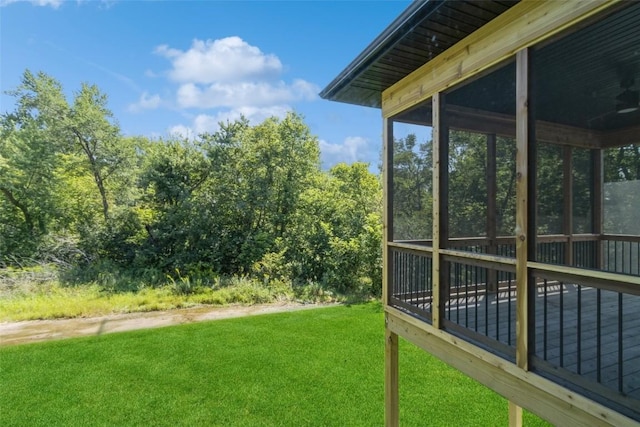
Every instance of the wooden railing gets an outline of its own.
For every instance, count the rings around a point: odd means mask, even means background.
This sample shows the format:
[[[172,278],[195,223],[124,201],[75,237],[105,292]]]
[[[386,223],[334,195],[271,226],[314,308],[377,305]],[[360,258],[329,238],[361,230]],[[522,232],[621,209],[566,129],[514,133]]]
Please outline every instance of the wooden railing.
[[[392,255],[389,259],[392,265],[391,269],[393,273],[392,290],[389,295],[391,305],[404,309],[419,317],[426,322],[431,323],[431,312],[433,284],[432,261],[431,253],[428,248],[415,245],[399,245],[392,248]]]
[[[537,236],[536,261],[528,262],[529,271],[536,286],[530,301],[536,322],[531,322],[533,344],[530,350],[530,368],[542,375],[557,378],[594,398],[620,407],[622,412],[638,411],[640,402],[640,236],[604,235]],[[443,305],[442,328],[467,340],[475,343],[511,361],[515,360],[516,329],[515,242],[514,237],[500,237],[491,242],[485,238],[449,239],[447,249],[440,250],[449,285],[440,290]],[[432,251],[429,240],[408,242],[390,242],[392,281],[389,294],[389,304],[430,323],[432,318],[433,273],[431,265]]]
[[[640,236],[605,234],[601,235],[593,234],[577,234],[575,235],[542,235],[536,237],[537,246],[536,261],[544,263],[592,269],[631,275],[640,275]],[[500,236],[493,240],[483,237],[450,238],[446,250],[469,252],[479,254],[497,255],[501,257],[515,258],[515,237],[509,236]],[[433,244],[431,240],[396,241],[391,244],[397,247],[412,247],[425,250]]]

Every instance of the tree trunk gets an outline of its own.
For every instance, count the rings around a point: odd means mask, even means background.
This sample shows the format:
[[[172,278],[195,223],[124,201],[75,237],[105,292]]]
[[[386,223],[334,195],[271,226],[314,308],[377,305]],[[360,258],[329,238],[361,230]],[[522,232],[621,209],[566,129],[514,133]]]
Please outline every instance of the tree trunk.
[[[16,208],[20,210],[23,215],[26,227],[29,233],[33,235],[34,224],[33,219],[27,207],[19,201],[18,201],[10,190],[4,187],[0,187],[0,192],[2,192],[11,204],[15,206]]]
[[[101,198],[104,218],[106,223],[108,224],[109,216],[109,206],[106,191],[100,169],[96,162],[94,153],[90,146],[88,141],[75,129],[73,131],[81,147],[87,156],[93,176],[99,191]]]

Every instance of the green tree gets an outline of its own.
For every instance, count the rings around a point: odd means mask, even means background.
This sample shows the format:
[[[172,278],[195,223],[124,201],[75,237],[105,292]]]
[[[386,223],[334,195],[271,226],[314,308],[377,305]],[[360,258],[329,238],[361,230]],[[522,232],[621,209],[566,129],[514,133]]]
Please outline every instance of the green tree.
[[[21,85],[14,91],[8,92],[17,99],[18,110],[14,117],[21,121],[35,121],[44,134],[38,136],[54,142],[61,152],[79,154],[85,159],[86,168],[92,176],[100,196],[104,220],[107,222],[109,217],[109,198],[106,180],[118,171],[125,168],[131,153],[123,152],[119,129],[106,105],[107,97],[94,85],[82,84],[81,89],[75,94],[72,106],[65,99],[61,86],[56,80],[41,72],[36,75],[27,70],[23,75]]]
[[[293,218],[293,223],[285,240],[288,245],[286,257],[293,267],[296,277],[303,282],[318,282],[342,292],[366,289],[370,292],[379,293],[381,289],[381,239],[382,235],[381,214],[381,188],[377,177],[369,172],[366,163],[355,163],[351,165],[339,164],[333,167],[328,174],[317,175],[314,184],[301,195],[299,208]]]
[[[402,240],[429,239],[432,235],[432,202],[433,198],[432,173],[432,142],[428,141],[418,144],[416,134],[410,134],[404,138],[394,140],[393,167],[393,191],[394,239]]]
[[[7,93],[15,98],[16,107],[14,111],[3,115],[1,121],[2,140],[0,146],[0,214],[5,220],[0,228],[5,241],[25,240],[24,247],[31,246],[31,251],[40,244],[45,235],[49,241],[71,238],[69,242],[85,241],[84,247],[92,250],[99,245],[97,240],[111,238],[103,229],[109,229],[115,224],[111,220],[112,205],[120,203],[127,209],[135,204],[135,197],[129,189],[134,188],[137,162],[135,138],[122,138],[119,129],[106,105],[108,99],[96,86],[83,84],[70,105],[67,101],[60,84],[53,78],[42,72],[35,74],[26,69],[19,87]],[[17,245],[3,249],[16,256]],[[28,256],[28,250],[21,255]]]
[[[202,135],[197,142],[177,141],[158,147],[143,175],[143,181],[149,189],[148,200],[158,211],[157,219],[149,228],[151,251],[161,258],[165,269],[189,269],[196,265],[206,264],[216,271],[227,274],[247,273],[266,254],[276,250],[276,241],[286,233],[300,196],[319,172],[319,152],[317,138],[313,137],[300,116],[290,113],[283,119],[271,118],[255,126],[249,126],[246,119],[221,124],[218,133]]]
[[[317,138],[311,135],[301,116],[290,112],[284,119],[272,117],[255,126],[249,126],[246,120],[223,126],[220,132],[213,135],[204,135],[202,139],[209,144],[209,156],[212,161],[212,183],[221,191],[217,200],[221,216],[229,219],[224,228],[229,232],[222,243],[227,252],[235,256],[227,263],[234,266],[234,271],[248,271],[254,263],[275,249],[276,240],[285,234],[302,192],[308,187],[319,170],[319,151]]]
[[[8,93],[18,97],[15,112],[3,114],[0,118],[0,212],[1,254],[17,256],[28,256],[34,249],[42,237],[47,234],[61,214],[59,203],[56,193],[61,183],[54,172],[60,165],[62,147],[58,138],[47,131],[51,120],[45,115],[39,114],[35,107],[36,103],[32,96],[19,96],[23,93],[19,90]],[[64,106],[59,97],[62,90],[56,81],[44,75],[38,78],[26,71],[23,84],[37,89],[43,99],[47,99],[49,110],[62,110]]]

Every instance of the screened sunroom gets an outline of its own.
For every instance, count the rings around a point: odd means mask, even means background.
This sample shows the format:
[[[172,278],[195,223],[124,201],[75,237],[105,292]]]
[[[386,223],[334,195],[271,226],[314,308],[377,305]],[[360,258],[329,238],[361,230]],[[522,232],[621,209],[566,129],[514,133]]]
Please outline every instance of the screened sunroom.
[[[385,226],[384,260],[387,345],[386,410],[388,425],[398,424],[398,336],[408,339],[510,399],[510,420],[515,426],[521,422],[521,406],[558,425],[636,424],[640,415],[640,2],[431,2],[414,3],[321,94],[328,99],[382,107],[384,136]]]

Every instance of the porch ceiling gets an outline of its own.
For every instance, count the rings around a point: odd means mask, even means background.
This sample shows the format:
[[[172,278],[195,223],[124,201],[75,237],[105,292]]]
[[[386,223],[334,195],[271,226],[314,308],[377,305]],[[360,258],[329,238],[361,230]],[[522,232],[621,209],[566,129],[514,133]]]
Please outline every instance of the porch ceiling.
[[[578,31],[553,43],[538,47],[535,58],[534,86],[537,95],[535,105],[538,119],[573,127],[603,132],[609,132],[635,128],[640,125],[640,109],[630,113],[616,114],[616,98],[626,88],[636,91],[640,88],[640,32],[638,28],[640,20],[640,3],[622,2],[624,12],[602,18],[585,31]],[[383,91],[517,3],[513,1],[415,1],[343,71],[319,94],[325,99],[379,108]],[[504,83],[516,74],[512,64],[494,73],[486,73],[470,81],[483,80],[483,84],[470,84],[457,88],[448,99],[448,103],[493,113],[514,115],[515,86]],[[492,97],[486,97],[486,88],[491,88]]]

